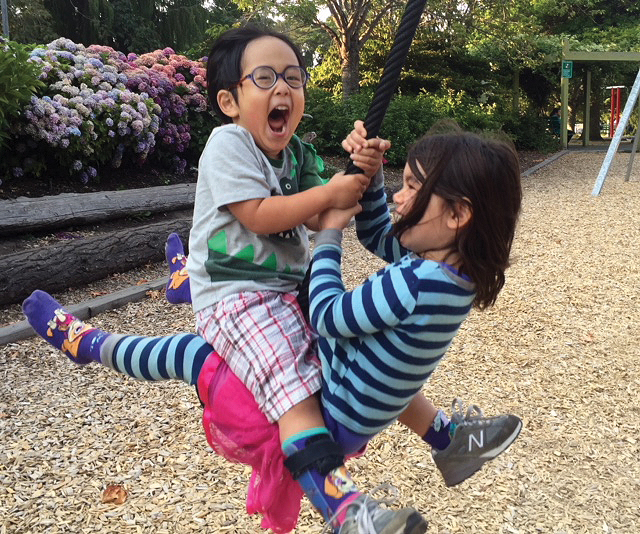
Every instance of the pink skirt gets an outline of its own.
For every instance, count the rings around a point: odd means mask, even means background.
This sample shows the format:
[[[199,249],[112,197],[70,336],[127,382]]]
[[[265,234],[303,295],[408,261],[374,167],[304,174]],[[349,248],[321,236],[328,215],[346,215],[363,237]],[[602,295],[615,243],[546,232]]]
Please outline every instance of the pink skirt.
[[[284,455],[281,448],[277,423],[269,423],[246,387],[231,371],[217,353],[213,352],[207,359],[200,372],[197,384],[199,395],[204,404],[203,423],[206,439],[215,452],[230,461],[252,466],[247,498],[247,513],[263,515],[261,526],[278,534],[290,532],[296,526],[303,494],[302,489],[284,466]]]

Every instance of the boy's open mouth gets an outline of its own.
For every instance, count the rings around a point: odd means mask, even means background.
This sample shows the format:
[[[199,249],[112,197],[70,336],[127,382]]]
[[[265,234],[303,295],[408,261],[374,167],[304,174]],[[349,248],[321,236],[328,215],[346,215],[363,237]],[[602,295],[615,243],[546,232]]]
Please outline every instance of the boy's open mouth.
[[[289,118],[290,112],[288,106],[277,106],[269,113],[268,120],[269,125],[272,130],[277,133],[282,133],[284,130],[286,125]]]

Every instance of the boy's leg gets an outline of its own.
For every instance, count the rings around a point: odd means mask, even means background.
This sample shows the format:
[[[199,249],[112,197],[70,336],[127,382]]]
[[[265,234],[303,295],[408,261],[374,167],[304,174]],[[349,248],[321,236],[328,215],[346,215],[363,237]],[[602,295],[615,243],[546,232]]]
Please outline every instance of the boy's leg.
[[[472,405],[465,413],[461,401],[457,399],[453,400],[451,421],[427,399],[419,392],[398,420],[421,436],[423,440],[432,446],[432,456],[445,481],[446,486],[454,486],[464,481],[481,468],[484,463],[496,457],[510,446],[517,437],[522,427],[521,419],[512,414],[485,417],[479,407]]]
[[[189,277],[186,268],[186,257],[184,253],[184,247],[179,235],[176,233],[171,233],[168,237],[165,246],[165,256],[169,267],[170,273],[169,280],[166,286],[166,299],[171,303],[175,304],[191,302],[190,285]]]
[[[400,533],[405,534],[420,534],[426,531],[427,523],[418,512],[411,508],[399,510],[389,510],[381,508],[378,502],[370,497],[359,492],[344,464],[344,456],[341,448],[332,438],[324,424],[316,397],[309,397],[284,414],[278,422],[282,443],[282,448],[286,458],[285,465],[300,485],[311,502],[335,531],[341,534],[359,534],[361,525],[367,525],[367,532],[386,534]]]
[[[173,233],[168,236],[165,246],[165,254],[170,273],[170,277],[166,287],[165,294],[167,300],[172,304],[191,303],[190,285],[190,281],[186,267],[186,257],[184,253],[184,246],[178,234]],[[298,287],[297,300],[306,321],[309,322],[309,300],[308,296],[311,265],[309,265],[305,277]]]
[[[56,348],[61,349],[74,363],[85,364],[95,361],[110,367],[117,371],[139,379],[153,381],[172,379],[179,379],[191,384],[195,384],[200,370],[207,357],[213,352],[213,348],[196,334],[179,334],[174,336],[158,337],[127,336],[112,334],[93,327],[64,310],[60,304],[48,294],[37,289],[23,302],[23,310],[29,322],[37,333]]]

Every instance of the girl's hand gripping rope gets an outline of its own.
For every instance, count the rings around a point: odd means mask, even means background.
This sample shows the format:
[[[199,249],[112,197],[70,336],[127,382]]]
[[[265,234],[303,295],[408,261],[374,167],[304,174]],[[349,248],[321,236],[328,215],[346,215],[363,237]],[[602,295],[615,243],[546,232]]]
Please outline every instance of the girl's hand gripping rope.
[[[364,174],[370,178],[376,173],[382,164],[384,153],[391,147],[391,143],[387,140],[376,137],[371,139],[366,138],[367,133],[363,121],[357,120],[354,124],[354,128],[350,134],[343,140],[342,147],[350,154],[350,158],[356,166],[363,170]]]

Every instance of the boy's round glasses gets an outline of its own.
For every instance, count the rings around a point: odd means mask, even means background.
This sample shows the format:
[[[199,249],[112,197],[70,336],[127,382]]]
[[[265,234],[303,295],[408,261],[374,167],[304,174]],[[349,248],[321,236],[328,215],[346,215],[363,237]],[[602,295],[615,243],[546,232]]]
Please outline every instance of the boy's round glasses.
[[[239,86],[245,79],[251,79],[256,86],[262,89],[270,89],[276,84],[279,76],[292,88],[296,89],[304,87],[308,80],[309,75],[301,66],[287,66],[282,73],[277,73],[271,66],[258,66],[251,73],[241,78],[236,84],[229,88],[229,91]]]

